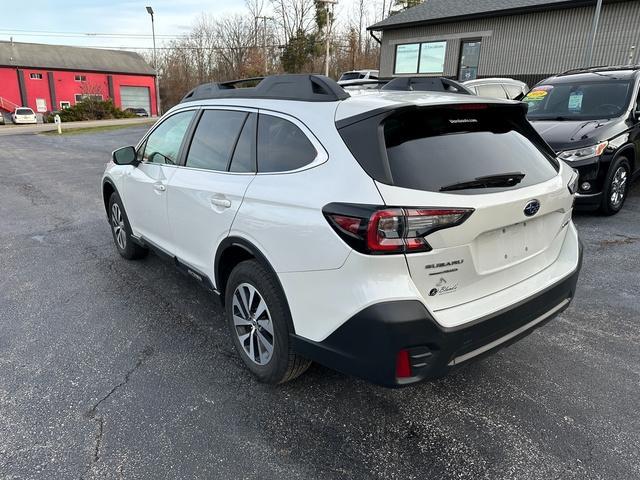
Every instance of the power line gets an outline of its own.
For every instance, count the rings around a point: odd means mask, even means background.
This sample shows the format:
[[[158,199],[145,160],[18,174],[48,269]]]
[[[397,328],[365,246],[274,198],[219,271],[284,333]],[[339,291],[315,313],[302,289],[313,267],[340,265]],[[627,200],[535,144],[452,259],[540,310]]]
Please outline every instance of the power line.
[[[93,37],[145,38],[149,38],[152,36],[148,34],[120,33],[80,32],[49,31],[41,30],[9,29],[0,29],[0,34],[8,34],[18,36],[56,36],[79,37],[84,37],[88,36]],[[155,37],[183,38],[189,35],[187,34],[159,34]]]

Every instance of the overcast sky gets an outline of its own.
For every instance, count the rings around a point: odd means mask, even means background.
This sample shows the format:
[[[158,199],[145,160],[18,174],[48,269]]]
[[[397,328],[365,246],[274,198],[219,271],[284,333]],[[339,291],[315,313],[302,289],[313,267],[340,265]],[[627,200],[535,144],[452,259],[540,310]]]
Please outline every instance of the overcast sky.
[[[151,5],[155,13],[156,39],[159,46],[170,37],[187,33],[194,21],[203,11],[217,16],[221,15],[246,12],[244,0],[113,0],[109,1],[87,0],[0,0],[1,6],[0,40],[8,40],[13,35],[14,41],[86,46],[151,48],[152,47],[150,18],[145,9],[145,5]],[[78,35],[77,34],[88,33],[119,33],[145,35],[150,37],[136,38],[130,37],[112,38]],[[341,0],[341,10],[346,8],[354,0]],[[39,32],[61,32],[47,34]]]

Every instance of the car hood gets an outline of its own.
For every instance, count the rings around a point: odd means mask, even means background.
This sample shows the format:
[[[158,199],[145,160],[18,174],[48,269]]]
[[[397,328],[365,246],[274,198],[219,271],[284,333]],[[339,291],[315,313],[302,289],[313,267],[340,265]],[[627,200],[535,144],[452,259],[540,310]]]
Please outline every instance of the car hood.
[[[530,122],[536,130],[543,138],[556,152],[589,146],[612,137],[624,129],[620,119],[585,120],[577,121],[569,121],[541,120],[529,119]]]

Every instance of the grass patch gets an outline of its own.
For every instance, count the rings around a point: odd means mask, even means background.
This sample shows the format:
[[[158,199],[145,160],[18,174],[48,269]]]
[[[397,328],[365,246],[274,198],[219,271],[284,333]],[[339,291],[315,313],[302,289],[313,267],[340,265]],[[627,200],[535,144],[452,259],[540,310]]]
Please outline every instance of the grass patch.
[[[130,124],[113,125],[89,127],[71,128],[66,129],[63,123],[61,136],[75,135],[79,135],[87,133],[95,133],[107,131],[117,130],[141,126],[148,127],[154,124],[154,120],[150,121]],[[49,131],[42,132],[43,135],[58,135],[57,129]]]

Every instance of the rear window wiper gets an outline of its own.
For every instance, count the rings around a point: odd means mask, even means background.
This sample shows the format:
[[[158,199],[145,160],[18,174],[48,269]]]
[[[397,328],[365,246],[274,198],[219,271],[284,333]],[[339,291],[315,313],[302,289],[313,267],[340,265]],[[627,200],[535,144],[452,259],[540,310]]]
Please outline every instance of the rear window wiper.
[[[520,172],[510,172],[512,173],[507,173],[478,177],[472,180],[447,185],[440,188],[440,192],[460,190],[479,188],[506,187],[511,187],[517,185],[525,176],[525,174]]]

